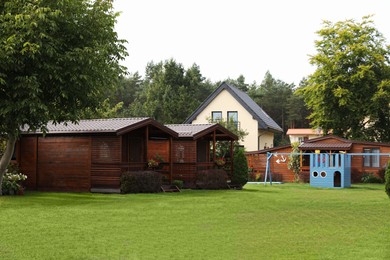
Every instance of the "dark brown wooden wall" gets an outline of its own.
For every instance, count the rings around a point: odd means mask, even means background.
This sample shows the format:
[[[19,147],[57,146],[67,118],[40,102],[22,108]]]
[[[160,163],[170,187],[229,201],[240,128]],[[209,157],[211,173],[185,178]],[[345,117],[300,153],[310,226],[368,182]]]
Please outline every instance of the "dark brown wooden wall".
[[[27,175],[28,177],[25,183],[27,188],[35,190],[37,187],[37,145],[38,139],[35,135],[30,137],[22,137],[19,142],[17,146],[19,158],[17,158],[21,172]]]
[[[90,172],[91,166],[90,137],[38,137],[37,176],[37,188],[41,190],[55,190],[78,191],[90,191]]]
[[[121,136],[96,136],[92,137],[92,166],[90,176],[91,174],[91,188],[119,188],[120,186],[121,166],[120,168],[121,160]]]
[[[149,147],[148,148],[148,153],[147,158],[149,159],[153,158],[157,155],[158,155],[163,158],[164,162],[169,162],[170,158],[169,151],[169,140],[149,140],[148,143]]]
[[[278,157],[273,156],[270,160],[270,170],[272,174],[276,174],[280,175],[281,181],[286,182],[294,182],[294,175],[293,171],[289,170],[287,166],[288,159],[288,155],[283,155],[278,155]],[[264,181],[264,176],[266,168],[267,158],[267,153],[249,153],[246,155],[248,162],[248,167],[253,169],[257,179],[261,174],[261,180],[259,181]],[[290,153],[292,148],[285,148],[276,151],[282,153]],[[282,161],[284,157],[287,161],[283,162]],[[279,163],[276,162],[279,158]],[[276,180],[274,177],[274,181]]]

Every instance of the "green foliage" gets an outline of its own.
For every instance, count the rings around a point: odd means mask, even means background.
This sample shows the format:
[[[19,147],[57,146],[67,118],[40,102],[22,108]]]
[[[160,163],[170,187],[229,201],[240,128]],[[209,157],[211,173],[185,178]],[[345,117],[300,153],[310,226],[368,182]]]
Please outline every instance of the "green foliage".
[[[227,187],[227,181],[228,177],[226,171],[222,169],[210,169],[208,170],[204,170],[197,172],[196,181],[196,187],[200,189],[209,189],[213,190],[218,189],[226,189]]]
[[[286,133],[289,126],[295,126],[295,125],[304,127],[305,118],[307,109],[306,109],[302,98],[297,97],[293,95],[295,87],[295,84],[289,84],[281,80],[273,78],[269,70],[265,75],[263,80],[260,85],[253,84],[248,91],[248,95],[280,126]],[[281,133],[277,133],[274,141],[276,147],[287,142],[284,142],[285,136]]]
[[[231,183],[233,184],[240,185],[242,186],[246,184],[248,180],[248,165],[247,160],[245,156],[244,151],[243,149],[239,149],[234,152],[233,166],[233,174],[231,179]]]
[[[389,197],[390,199],[390,161],[389,159],[385,173],[385,190],[387,194]]]
[[[361,180],[362,183],[383,183],[383,180],[375,175],[376,174],[372,173],[366,172],[368,173],[363,173]]]
[[[56,123],[66,121],[78,121],[85,109],[89,108],[93,110],[101,104],[106,90],[113,87],[125,69],[118,62],[127,55],[124,45],[125,41],[119,39],[114,29],[115,24],[118,14],[113,12],[112,1],[68,0],[61,1],[41,0],[28,1],[22,0],[5,0],[0,5],[0,131],[5,137],[8,142],[6,151],[0,162],[0,184],[6,167],[10,160],[15,142],[23,127],[31,130],[40,129],[44,131],[47,122],[51,120]]]
[[[2,195],[14,195],[23,190],[23,183],[27,178],[27,176],[21,173],[17,164],[10,164],[7,169],[4,176],[2,184]]]
[[[172,59],[155,64],[151,61],[147,66],[145,79],[143,83],[143,88],[131,106],[129,112],[134,116],[149,116],[165,124],[170,123],[182,123],[204,100],[212,92],[212,84],[204,79],[200,72],[200,68],[195,64],[187,70],[184,69],[183,65]]]
[[[316,33],[321,37],[315,44],[318,53],[310,57],[310,62],[317,67],[316,71],[308,77],[307,85],[299,91],[303,96],[308,106],[312,111],[310,118],[313,127],[321,127],[325,133],[331,130],[336,135],[352,139],[372,140],[385,142],[390,140],[390,69],[389,64],[390,46],[386,45],[384,37],[374,26],[369,17],[364,17],[360,23],[353,20],[348,20],[334,24],[328,21],[324,21],[324,27]]]
[[[121,179],[121,193],[155,193],[160,191],[162,183],[162,178],[160,173],[152,171],[138,171],[136,172],[126,172],[122,174]]]
[[[180,189],[184,188],[183,187],[184,182],[181,180],[173,180],[172,183],[172,185],[174,185],[178,187]]]
[[[299,179],[300,167],[300,158],[299,151],[300,153],[299,147],[300,143],[298,142],[294,142],[291,144],[292,150],[292,154],[289,155],[289,159],[288,162],[287,167],[294,172],[294,180],[295,182],[299,182],[300,178]]]

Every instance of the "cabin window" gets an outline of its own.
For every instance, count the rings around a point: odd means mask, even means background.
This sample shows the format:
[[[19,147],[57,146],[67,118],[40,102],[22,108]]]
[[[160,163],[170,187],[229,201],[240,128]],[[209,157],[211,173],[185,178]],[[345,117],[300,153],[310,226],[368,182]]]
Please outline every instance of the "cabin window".
[[[380,165],[380,159],[379,161],[380,155],[379,157],[380,149],[378,148],[364,148],[363,151],[365,153],[371,153],[376,155],[364,155],[363,158],[363,166],[366,167],[379,167]]]
[[[212,122],[220,122],[222,119],[222,112],[220,111],[212,111]]]
[[[236,111],[228,111],[227,114],[227,121],[229,124],[233,124],[236,130],[237,128],[238,130],[238,112]]]

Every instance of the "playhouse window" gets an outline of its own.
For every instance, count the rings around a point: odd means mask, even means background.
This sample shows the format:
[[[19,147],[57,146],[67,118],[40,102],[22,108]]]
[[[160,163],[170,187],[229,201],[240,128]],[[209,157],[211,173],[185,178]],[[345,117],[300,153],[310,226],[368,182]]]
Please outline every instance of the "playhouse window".
[[[367,155],[363,156],[363,161],[364,167],[379,167],[380,165],[379,155],[380,151],[379,148],[364,148],[363,151],[365,153],[372,153],[377,155]]]
[[[318,172],[314,171],[312,174],[312,176],[316,178],[317,176],[318,178]]]
[[[322,171],[320,174],[322,178],[325,178],[327,174],[326,173],[325,171]]]

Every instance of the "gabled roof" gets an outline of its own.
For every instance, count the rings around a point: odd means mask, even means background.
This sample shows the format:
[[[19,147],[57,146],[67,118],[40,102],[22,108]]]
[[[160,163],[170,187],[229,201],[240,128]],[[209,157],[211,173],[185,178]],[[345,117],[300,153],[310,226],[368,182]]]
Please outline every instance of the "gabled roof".
[[[156,121],[150,118],[111,118],[109,119],[95,119],[81,120],[77,123],[65,122],[67,123],[54,124],[50,121],[47,125],[47,134],[71,134],[102,133],[114,133],[118,135],[122,135],[139,128],[149,125],[151,125],[173,137],[177,137],[179,135],[177,133],[168,128]],[[22,134],[43,134],[39,131],[32,132],[22,131]]]
[[[166,125],[166,128],[167,127],[174,131],[178,133],[179,138],[190,138],[195,140],[199,138],[204,137],[214,132],[215,130],[217,133],[218,139],[229,140],[238,140],[238,137],[233,133],[219,124],[215,123],[213,124],[176,124]]]
[[[184,123],[190,123],[211,103],[215,98],[217,96],[224,90],[228,91],[248,112],[252,115],[252,117],[258,121],[258,128],[261,129],[269,130],[277,132],[283,132],[283,129],[255,102],[244,92],[233,86],[224,82],[194,111],[192,115],[187,118]]]
[[[325,136],[311,139],[306,141],[299,146],[300,151],[301,150],[350,150],[352,147],[352,141],[336,136],[330,135],[329,135]],[[320,141],[329,140],[333,138],[336,142],[326,143]]]

